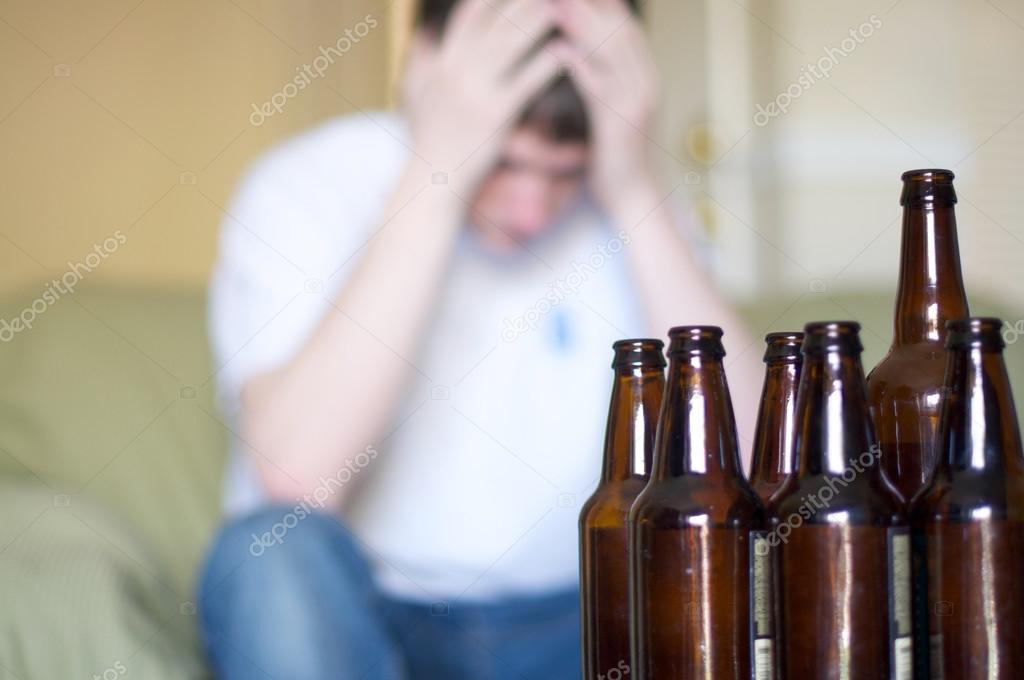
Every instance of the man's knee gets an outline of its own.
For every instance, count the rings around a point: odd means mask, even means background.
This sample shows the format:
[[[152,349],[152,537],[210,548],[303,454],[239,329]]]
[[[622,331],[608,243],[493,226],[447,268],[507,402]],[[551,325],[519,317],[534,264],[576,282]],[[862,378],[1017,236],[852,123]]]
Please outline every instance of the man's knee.
[[[368,622],[376,617],[375,591],[368,567],[350,533],[333,517],[323,514],[299,512],[293,507],[271,506],[227,523],[215,538],[202,579],[199,601],[202,635],[212,663],[224,677],[251,677],[257,668],[276,677],[338,677],[326,668],[340,667],[338,658],[355,658],[354,648],[378,649],[383,643],[367,637]],[[325,629],[350,641],[344,650],[323,646]]]
[[[286,585],[288,578],[307,578],[317,571],[333,571],[332,578],[343,579],[348,578],[364,586],[369,579],[368,569],[353,536],[332,516],[291,506],[274,505],[265,507],[245,516],[230,521],[220,530],[211,547],[202,579],[203,593],[225,586],[227,581],[248,582],[252,585],[267,582],[279,588]]]

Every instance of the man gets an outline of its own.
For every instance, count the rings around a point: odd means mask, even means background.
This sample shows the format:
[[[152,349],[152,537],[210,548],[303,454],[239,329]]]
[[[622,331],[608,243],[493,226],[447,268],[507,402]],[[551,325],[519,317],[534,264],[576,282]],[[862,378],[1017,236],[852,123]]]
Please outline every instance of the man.
[[[273,151],[246,177],[223,228],[221,257],[212,286],[211,323],[224,405],[238,426],[226,500],[233,517],[213,546],[200,593],[203,632],[212,662],[222,678],[503,678],[577,678],[579,674],[576,514],[599,474],[611,342],[622,336],[662,336],[670,325],[701,322],[723,325],[738,355],[750,342],[697,265],[653,170],[648,130],[658,94],[654,68],[640,27],[623,0],[424,0],[406,72],[401,113],[354,116],[330,122]],[[755,352],[745,352],[730,366],[741,424],[753,418],[760,368]]]

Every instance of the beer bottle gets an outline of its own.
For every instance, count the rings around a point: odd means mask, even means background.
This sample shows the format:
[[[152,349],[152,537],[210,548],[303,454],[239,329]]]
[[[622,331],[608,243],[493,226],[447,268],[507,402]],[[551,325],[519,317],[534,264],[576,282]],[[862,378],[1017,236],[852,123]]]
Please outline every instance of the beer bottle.
[[[900,496],[880,471],[874,430],[867,405],[858,324],[854,322],[809,323],[805,328],[794,450],[796,468],[770,501],[771,530],[767,543],[776,556],[781,677],[801,680],[850,679],[910,679],[912,667],[912,630],[909,532]]]
[[[1024,582],[1021,561],[1024,556],[1024,455],[1009,381],[1002,354],[1004,345],[999,318],[971,318],[948,323],[946,388],[940,428],[939,460],[929,483],[914,500],[911,508],[916,558],[926,566],[926,583],[919,593],[917,663],[930,663],[930,677],[951,680],[965,678],[1006,679],[1024,674]]]
[[[944,346],[946,321],[968,316],[968,305],[962,279],[954,207],[957,200],[953,186],[954,174],[947,170],[917,170],[904,173],[901,201],[903,212],[901,259],[892,344],[887,356],[872,370],[868,378],[869,400],[882,451],[882,469],[907,502],[922,488],[934,463],[941,393],[945,367]]]
[[[767,345],[764,360],[766,370],[755,434],[749,480],[752,487],[764,501],[780,486],[783,480],[792,470],[792,449],[795,420],[796,397],[802,360],[801,349],[803,334],[798,332],[769,333],[764,339]]]
[[[751,679],[753,650],[758,640],[768,639],[767,654],[759,656],[767,672],[771,673],[770,624],[770,579],[764,571],[766,560],[754,561],[754,540],[762,539],[763,506],[741,473],[734,415],[724,369],[720,327],[688,326],[670,330],[669,368],[657,433],[652,477],[629,513],[632,545],[633,671],[640,680],[671,680],[679,678]]]
[[[649,477],[658,415],[664,389],[663,341],[638,339],[615,342],[613,363],[614,379],[606,431],[602,474],[596,490],[583,506],[580,517],[581,575],[581,599],[584,679],[589,680],[607,678],[610,672],[622,674],[630,662],[627,519],[630,508]]]

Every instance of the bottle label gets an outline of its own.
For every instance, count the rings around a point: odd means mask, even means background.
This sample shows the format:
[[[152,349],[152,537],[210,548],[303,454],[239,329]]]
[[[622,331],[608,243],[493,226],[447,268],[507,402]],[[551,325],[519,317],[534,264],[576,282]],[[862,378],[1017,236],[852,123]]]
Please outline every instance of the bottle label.
[[[913,672],[911,565],[910,532],[905,528],[890,528],[888,532],[889,552],[889,599],[890,621],[890,657],[891,679],[896,680],[912,680]]]
[[[774,631],[772,592],[772,562],[773,554],[767,538],[767,532],[755,531],[750,533],[750,590],[752,673],[753,680],[774,680],[774,654],[773,645]]]
[[[942,634],[935,634],[930,637],[930,668],[932,680],[943,680],[944,676],[943,645]]]

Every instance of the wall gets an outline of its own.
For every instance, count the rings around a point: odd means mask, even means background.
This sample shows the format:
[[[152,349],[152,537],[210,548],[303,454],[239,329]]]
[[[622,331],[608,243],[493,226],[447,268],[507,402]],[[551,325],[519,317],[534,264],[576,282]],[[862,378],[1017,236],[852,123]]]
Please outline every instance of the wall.
[[[1024,88],[1016,65],[1024,61],[1024,1],[901,0],[841,3],[806,0],[647,0],[645,11],[666,86],[664,116],[653,141],[655,154],[693,206],[692,216],[723,249],[717,271],[728,292],[743,301],[759,295],[786,296],[893,287],[897,267],[899,173],[913,167],[949,167],[957,172],[962,245],[970,290],[1020,307],[1024,284],[1018,269],[1024,244],[1021,154],[1024,149]],[[90,276],[123,281],[202,285],[212,262],[220,214],[241,171],[263,147],[329,116],[389,103],[409,22],[411,0],[179,0],[100,0],[84,5],[63,0],[3,0],[0,4],[0,180],[7,191],[0,207],[0,287],[9,288],[57,275],[119,229],[127,241]],[[267,101],[318,54],[371,14],[379,25],[262,125],[251,124],[252,106]],[[847,55],[835,56],[829,75],[800,87],[807,66],[835,52],[862,23],[872,28]],[[756,112],[799,86],[784,114],[768,118]]]
[[[970,294],[999,301],[1024,315],[1024,280],[1020,265],[1024,249],[1024,168],[1024,78],[1016,65],[1024,62],[1024,2],[1004,0],[982,2],[907,0],[855,3],[785,0],[689,1],[677,4],[705,13],[703,25],[651,24],[670,91],[678,90],[675,71],[691,72],[693,59],[703,59],[707,89],[692,96],[706,102],[700,121],[676,91],[670,98],[663,143],[685,153],[687,128],[704,130],[704,157],[690,156],[701,165],[702,186],[694,195],[706,229],[726,250],[718,273],[733,295],[744,300],[767,294],[795,300],[801,295],[858,290],[891,290],[895,284],[899,239],[899,175],[906,169],[941,166],[956,171],[961,249]],[[785,113],[757,115],[772,102],[788,103]],[[817,76],[807,67],[829,61],[829,74]],[[703,51],[693,50],[697,30],[703,30]]]
[[[203,286],[215,254],[215,240],[221,212],[241,171],[260,150],[291,133],[335,114],[386,104],[389,3],[372,0],[173,0],[94,0],[86,4],[64,0],[6,0],[0,3],[0,180],[5,190],[0,206],[0,289],[31,286],[60,274],[118,231],[125,242],[89,274],[90,278],[192,286]],[[359,43],[346,44],[312,83],[261,124],[251,106],[266,102],[326,48],[345,38],[349,28]],[[360,24],[371,13],[379,24],[359,40]]]

